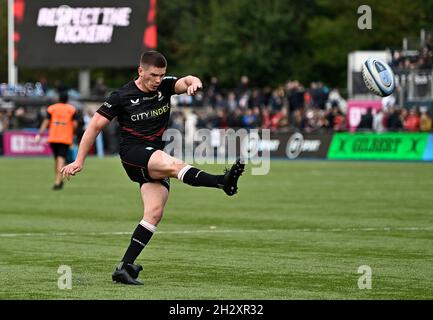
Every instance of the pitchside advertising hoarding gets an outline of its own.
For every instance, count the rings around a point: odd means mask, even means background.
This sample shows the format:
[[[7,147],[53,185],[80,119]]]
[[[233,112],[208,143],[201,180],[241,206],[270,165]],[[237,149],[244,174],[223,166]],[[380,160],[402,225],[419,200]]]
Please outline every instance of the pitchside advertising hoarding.
[[[433,160],[433,136],[428,133],[385,133],[381,134],[369,133],[336,133],[333,138],[328,155],[328,159],[343,160],[408,160],[429,161]]]
[[[290,159],[307,158],[326,158],[329,146],[330,146],[332,138],[332,133],[315,134],[311,133],[289,132],[291,133],[272,133],[270,141],[262,141],[262,149],[267,147],[270,151],[270,155],[273,157],[281,157]]]
[[[36,142],[35,139],[36,134],[34,132],[20,131],[6,131],[3,136],[4,152],[4,156],[45,156],[53,154],[47,141],[49,135],[45,134],[43,135],[40,142]]]
[[[367,113],[368,109],[372,109],[372,113],[375,114],[377,111],[382,109],[382,104],[380,100],[349,100],[348,103],[347,116],[347,120],[349,131],[354,132],[360,123],[362,116]]]
[[[374,133],[310,133],[287,132],[283,133],[271,133],[268,138],[263,138],[262,134],[258,134],[259,139],[239,140],[253,142],[254,146],[249,145],[245,147],[258,151],[257,155],[261,156],[266,152],[272,158],[301,159],[359,160],[401,160],[424,161],[433,161],[433,134],[425,133],[384,133],[380,134]],[[39,143],[35,143],[35,131],[5,131],[3,135],[4,156],[42,156],[51,155],[51,150],[47,141],[47,134],[44,135]],[[209,150],[219,149],[222,145],[219,137],[215,144],[213,138],[204,139],[210,145]],[[241,153],[240,145],[236,144],[235,154]],[[196,144],[195,149],[204,147],[201,141],[198,148]],[[249,135],[246,129],[243,138]],[[236,137],[237,133],[232,129],[232,134]],[[181,157],[183,154],[175,154]],[[231,136],[226,132],[227,137]],[[183,139],[180,133],[181,140]]]
[[[157,32],[155,20],[157,0],[62,0],[14,0],[15,29],[15,62],[20,67],[132,67],[137,65],[140,53],[144,49],[155,49],[157,44]]]

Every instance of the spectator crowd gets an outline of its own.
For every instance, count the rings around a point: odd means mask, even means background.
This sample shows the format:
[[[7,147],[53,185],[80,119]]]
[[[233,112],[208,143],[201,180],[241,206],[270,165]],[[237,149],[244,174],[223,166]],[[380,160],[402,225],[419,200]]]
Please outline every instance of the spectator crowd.
[[[262,88],[250,87],[248,77],[244,75],[236,88],[227,90],[220,86],[216,77],[211,78],[209,86],[201,93],[194,97],[184,96],[173,97],[173,106],[190,107],[198,129],[203,128],[243,128],[248,129],[259,128],[282,131],[291,131],[295,130],[307,132],[338,131],[345,130],[345,118],[346,102],[342,97],[337,89],[331,90],[320,82],[312,83],[308,89],[304,88],[297,80],[289,81],[284,85],[275,88],[267,87]],[[181,108],[176,108],[172,118],[173,125],[178,128],[181,123],[186,121],[186,115]]]
[[[180,129],[184,126],[188,113],[183,111],[185,107],[190,110],[195,118],[197,128],[260,128],[283,131],[323,132],[330,131],[343,131],[347,130],[346,116],[347,104],[337,88],[330,89],[320,82],[312,82],[307,89],[297,80],[289,81],[284,85],[273,88],[268,86],[263,88],[251,87],[247,76],[243,76],[235,89],[225,89],[220,86],[217,77],[212,77],[204,90],[194,97],[185,95],[173,96],[172,104],[174,108],[171,120],[171,126]],[[379,131],[394,131],[398,130],[415,131],[430,131],[429,122],[430,115],[425,107],[408,109],[395,105],[395,99],[387,99],[382,111],[374,115],[372,110],[370,118],[382,118],[381,126],[373,126],[371,121],[360,123],[360,129],[369,129]],[[11,92],[4,84],[0,86],[0,129],[38,128],[44,116],[44,108],[37,108],[33,106],[19,106],[11,108],[5,108],[1,100],[11,96]],[[51,89],[45,88],[40,82],[34,85],[28,84],[18,87],[17,95],[45,97],[54,97],[57,88]],[[98,80],[93,91],[98,93],[101,102],[109,91],[103,84],[103,80]],[[77,93],[73,93],[72,97],[78,104]],[[77,108],[82,109],[83,105]]]
[[[262,88],[252,87],[247,76],[242,76],[236,88],[226,89],[219,85],[218,77],[212,77],[203,91],[193,97],[185,95],[173,96],[172,101],[173,108],[170,126],[184,132],[186,126],[192,126],[196,129],[207,128],[243,128],[248,129],[259,128],[282,132],[297,131],[312,133],[319,133],[341,131],[346,131],[348,127],[346,114],[347,110],[347,104],[337,88],[331,89],[320,82],[312,82],[307,89],[298,80],[292,80],[283,85],[273,88],[269,86]],[[357,130],[382,132],[387,131],[432,131],[432,120],[426,107],[416,107],[409,109],[396,105],[394,97],[388,97],[384,103],[382,110],[377,112],[370,110],[362,118]],[[31,106],[18,106],[6,108],[5,100],[12,95],[10,90],[4,85],[0,85],[0,135],[6,129],[38,128],[45,116],[46,106],[39,107]],[[27,85],[19,87],[19,95],[26,95],[44,97],[51,97],[60,90],[59,84],[52,90],[40,83],[33,85]],[[98,96],[101,103],[109,92],[102,80],[98,80],[92,92]],[[72,102],[82,116],[81,123],[84,123],[84,117],[87,113],[85,103],[79,102],[76,92],[72,91]],[[40,95],[43,91],[45,95]]]
[[[423,69],[427,69],[431,70],[433,67],[433,33],[429,32],[426,36],[423,45],[417,50],[394,50],[392,53],[392,59],[390,65],[394,70],[400,70]]]

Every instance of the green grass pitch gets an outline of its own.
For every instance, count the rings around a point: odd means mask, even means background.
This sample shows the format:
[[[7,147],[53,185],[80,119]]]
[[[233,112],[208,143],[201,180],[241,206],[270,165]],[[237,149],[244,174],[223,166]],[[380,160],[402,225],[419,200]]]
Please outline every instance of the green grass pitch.
[[[130,234],[143,215],[138,186],[128,180],[117,157],[101,159],[89,158],[83,172],[69,182],[61,192],[51,190],[53,160],[48,158],[22,159],[0,158],[0,299],[278,299],[433,299],[433,163],[332,162],[318,161],[272,161],[269,175],[252,177],[249,169],[239,182],[240,193],[231,199],[218,190],[190,187],[173,180],[171,195],[157,233],[137,261],[145,267],[140,277],[146,285],[135,287],[119,285],[111,283],[111,275],[129,242]],[[58,289],[58,269],[62,264],[72,268],[72,290]],[[358,268],[364,264],[372,268],[371,289],[358,289]],[[222,172],[222,165],[206,165],[205,170],[216,173]]]

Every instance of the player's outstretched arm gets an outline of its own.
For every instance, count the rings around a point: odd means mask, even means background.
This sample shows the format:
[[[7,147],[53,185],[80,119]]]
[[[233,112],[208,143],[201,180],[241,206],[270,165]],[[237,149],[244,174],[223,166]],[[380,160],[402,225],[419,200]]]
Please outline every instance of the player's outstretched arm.
[[[95,113],[88,127],[85,131],[81,140],[78,151],[76,159],[74,162],[62,168],[61,171],[63,178],[67,178],[69,180],[70,176],[74,175],[82,170],[85,160],[91,148],[94,143],[96,138],[103,128],[111,122],[108,119],[102,116],[98,113]]]
[[[186,93],[189,95],[195,95],[197,91],[201,90],[203,87],[202,81],[198,78],[194,76],[188,75],[190,76],[183,77],[177,80],[176,84],[175,85],[175,93],[177,94],[181,94]]]

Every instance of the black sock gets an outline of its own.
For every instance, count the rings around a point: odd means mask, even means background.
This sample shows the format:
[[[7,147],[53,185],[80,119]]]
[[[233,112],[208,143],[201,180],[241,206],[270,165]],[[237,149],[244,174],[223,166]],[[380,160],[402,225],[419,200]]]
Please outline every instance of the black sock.
[[[212,175],[191,166],[187,166],[180,171],[178,178],[185,183],[190,185],[200,187],[198,186],[218,188],[222,188],[223,180],[224,175]]]
[[[154,231],[152,231],[142,225],[143,220],[136,228],[132,235],[130,244],[125,253],[122,261],[126,263],[133,263],[139,255],[147,243],[148,243],[152,236]],[[149,224],[152,227],[156,229],[157,228]]]

